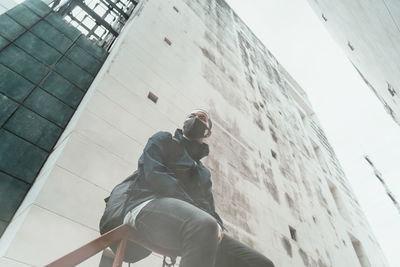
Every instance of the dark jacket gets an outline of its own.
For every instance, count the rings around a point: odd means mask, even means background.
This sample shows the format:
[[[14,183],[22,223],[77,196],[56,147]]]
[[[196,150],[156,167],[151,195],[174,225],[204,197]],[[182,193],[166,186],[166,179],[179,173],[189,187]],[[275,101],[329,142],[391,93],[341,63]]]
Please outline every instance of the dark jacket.
[[[121,183],[114,188],[109,198],[106,199],[106,208],[100,222],[100,231],[102,234],[122,224],[124,216],[132,209],[144,201],[155,198],[166,197],[177,198],[192,204],[212,215],[223,228],[222,221],[215,211],[212,189],[211,172],[200,162],[201,158],[208,155],[209,151],[208,145],[204,143],[200,144],[194,141],[190,141],[184,138],[181,129],[176,129],[174,136],[167,132],[159,132],[150,137],[138,162],[138,169]],[[147,256],[149,251],[132,243],[128,246],[125,261],[135,262]],[[132,253],[129,252],[130,246],[136,251]]]

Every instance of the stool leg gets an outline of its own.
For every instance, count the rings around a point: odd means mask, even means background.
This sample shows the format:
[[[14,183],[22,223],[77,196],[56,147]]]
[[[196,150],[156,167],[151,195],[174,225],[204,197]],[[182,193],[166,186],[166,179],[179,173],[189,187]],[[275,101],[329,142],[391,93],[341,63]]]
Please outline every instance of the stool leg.
[[[120,242],[120,243],[117,250],[115,258],[114,257],[113,267],[120,267],[122,266],[122,262],[124,257],[127,240],[127,238],[123,238]]]

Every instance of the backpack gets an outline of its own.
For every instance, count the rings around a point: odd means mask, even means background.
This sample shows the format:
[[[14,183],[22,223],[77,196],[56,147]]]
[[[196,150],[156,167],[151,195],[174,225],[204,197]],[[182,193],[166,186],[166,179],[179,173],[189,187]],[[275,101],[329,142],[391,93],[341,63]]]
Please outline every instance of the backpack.
[[[129,200],[132,186],[134,183],[137,176],[137,172],[135,172],[114,188],[111,193],[110,196],[105,199],[106,205],[105,210],[102,217],[100,221],[100,233],[103,234],[121,225],[127,212],[126,211],[126,206]],[[152,252],[135,243],[128,240],[124,257],[124,261],[132,263],[140,260],[146,257]],[[118,243],[109,246],[116,253]]]

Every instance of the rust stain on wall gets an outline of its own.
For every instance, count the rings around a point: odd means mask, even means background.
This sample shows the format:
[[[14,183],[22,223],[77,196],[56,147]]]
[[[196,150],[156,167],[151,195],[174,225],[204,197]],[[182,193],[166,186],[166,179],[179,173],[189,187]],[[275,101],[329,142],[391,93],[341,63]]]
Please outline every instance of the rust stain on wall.
[[[285,198],[290,209],[292,210],[296,208],[294,204],[294,202],[292,198],[291,198],[287,192],[285,192]]]
[[[237,32],[239,46],[241,53],[242,61],[246,69],[244,74],[245,74],[246,79],[250,85],[253,89],[255,88],[254,83],[254,82],[251,72],[252,74],[252,71],[250,65],[250,57],[248,53],[248,50],[251,49],[250,43],[247,40],[243,35],[241,32]]]
[[[321,206],[325,208],[325,209],[329,215],[332,215],[331,211],[330,211],[328,203],[324,195],[323,195],[321,187],[319,185],[315,185],[317,194],[317,198]]]
[[[269,130],[272,138],[275,143],[279,142],[278,141],[277,135],[276,134],[274,128],[273,129],[270,125],[269,128]]]
[[[265,131],[264,125],[262,119],[260,115],[259,114],[257,115],[256,116],[253,121],[254,121],[254,123],[258,126],[260,130]]]
[[[290,243],[290,240],[287,238],[283,236],[281,238],[281,242],[283,247],[288,255],[291,257],[292,257],[292,247]]]
[[[201,50],[204,56],[210,60],[210,61],[216,65],[217,65],[215,57],[215,55],[213,54],[208,50],[206,48],[200,47]]]
[[[300,207],[299,198],[297,195],[294,200],[293,197],[288,194],[288,192],[285,192],[285,198],[289,208],[293,216],[299,220],[301,222],[303,222],[303,218],[301,214]]]
[[[299,247],[298,252],[302,259],[304,266],[308,266],[306,267],[310,266],[310,263],[308,255],[303,251],[304,250],[300,248]]]
[[[300,178],[305,189],[309,198],[310,198],[314,195],[313,194],[312,188],[308,179],[311,179],[311,174],[308,174],[302,158],[301,157],[297,159],[300,174]],[[310,177],[309,178],[306,176],[310,175]]]
[[[271,123],[273,127],[277,128],[278,126],[275,120],[272,116],[271,113],[267,112],[266,117],[267,115],[267,117]]]
[[[322,259],[318,259],[318,267],[329,267]]]
[[[221,93],[221,94],[228,102],[231,105],[238,108],[240,110],[246,110],[245,106],[246,106],[241,98],[236,94],[232,94],[232,88],[229,88],[224,81],[223,77],[219,73],[215,71],[215,68],[213,68],[205,64],[204,66],[203,64],[203,71],[202,76],[212,87],[213,88]]]
[[[266,168],[264,164],[265,163],[261,163],[261,169],[262,169],[264,173],[263,182],[265,186],[272,196],[275,201],[279,204],[280,204],[279,192],[277,187],[275,183],[273,171],[271,168]]]

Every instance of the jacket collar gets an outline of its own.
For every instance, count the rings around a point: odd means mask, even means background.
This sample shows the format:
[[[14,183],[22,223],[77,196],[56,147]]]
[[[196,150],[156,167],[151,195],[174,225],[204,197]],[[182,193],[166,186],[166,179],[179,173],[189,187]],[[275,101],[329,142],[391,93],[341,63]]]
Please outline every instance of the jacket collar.
[[[180,143],[184,145],[189,154],[193,159],[197,161],[206,156],[209,154],[209,148],[208,144],[204,143],[201,144],[196,141],[192,141],[185,138],[181,129],[176,129],[174,136],[179,142]]]

